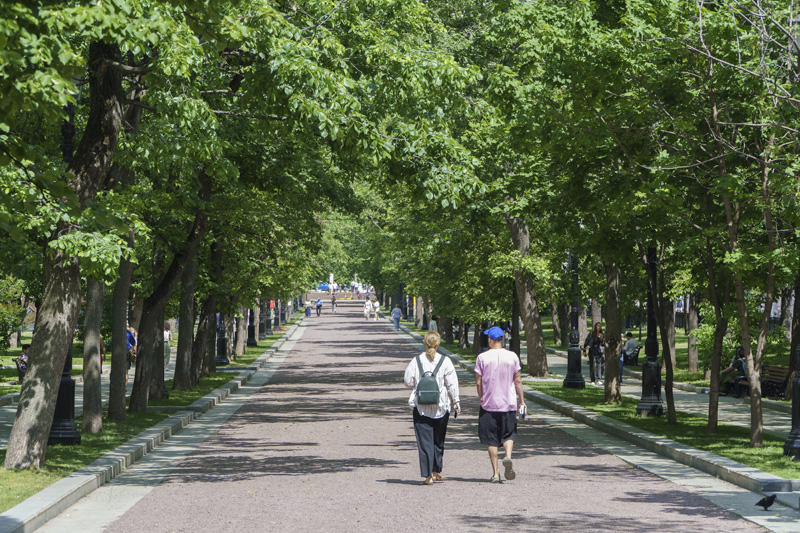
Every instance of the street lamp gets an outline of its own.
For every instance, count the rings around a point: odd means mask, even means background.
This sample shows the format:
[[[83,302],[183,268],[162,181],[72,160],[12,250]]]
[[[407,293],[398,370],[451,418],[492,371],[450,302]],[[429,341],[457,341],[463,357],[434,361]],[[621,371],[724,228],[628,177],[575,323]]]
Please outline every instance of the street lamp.
[[[216,366],[226,366],[230,364],[230,362],[227,356],[227,343],[226,332],[225,317],[224,313],[219,313],[217,328],[217,347]]]
[[[254,307],[248,310],[249,315],[248,320],[248,337],[246,342],[248,346],[257,346],[256,331]]]
[[[642,395],[637,408],[637,414],[644,416],[662,416],[664,411],[661,399],[661,381],[660,366],[657,359],[659,349],[656,334],[657,322],[656,324],[654,297],[650,281],[655,279],[655,273],[656,263],[655,259],[656,251],[654,247],[648,247],[647,252],[647,260],[649,266],[647,296],[647,337],[645,343],[645,350],[646,358],[642,366]]]
[[[570,254],[569,261],[569,267],[572,272],[572,290],[573,300],[571,310],[571,315],[570,346],[568,350],[568,363],[567,374],[563,382],[563,388],[585,389],[585,381],[581,372],[581,351],[579,346],[578,315],[579,302],[578,301],[578,278],[577,261],[575,257]]]

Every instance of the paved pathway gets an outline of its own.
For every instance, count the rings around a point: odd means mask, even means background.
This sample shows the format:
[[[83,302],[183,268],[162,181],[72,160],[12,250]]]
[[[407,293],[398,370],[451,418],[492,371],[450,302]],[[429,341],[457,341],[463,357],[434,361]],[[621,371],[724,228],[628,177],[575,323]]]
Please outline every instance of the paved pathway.
[[[449,424],[444,473],[449,481],[421,487],[417,456],[402,374],[410,358],[422,350],[405,335],[396,333],[387,322],[364,322],[359,303],[342,302],[338,313],[308,318],[252,382],[116,479],[92,493],[45,526],[42,531],[194,531],[217,530],[258,531],[466,531],[488,529],[504,531],[560,529],[638,532],[670,528],[678,531],[761,530],[723,508],[728,507],[753,513],[754,494],[614,440],[530,404],[533,416],[521,424],[515,455],[516,480],[498,485],[487,483],[491,472],[487,453],[477,440],[477,400],[472,377],[460,370],[464,414]],[[650,462],[671,484],[624,461],[613,454]]]

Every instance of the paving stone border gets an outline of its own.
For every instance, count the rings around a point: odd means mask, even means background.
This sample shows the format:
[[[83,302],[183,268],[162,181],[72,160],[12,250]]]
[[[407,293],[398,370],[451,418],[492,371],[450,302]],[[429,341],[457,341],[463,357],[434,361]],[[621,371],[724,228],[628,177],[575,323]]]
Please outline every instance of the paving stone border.
[[[555,398],[523,385],[526,398],[554,411],[652,452],[704,472],[753,492],[787,492],[800,491],[800,479],[785,479],[759,470],[715,454],[694,448],[661,436],[650,433],[573,404]],[[474,364],[441,347],[440,352],[451,357],[460,366],[474,373]],[[406,327],[401,325],[401,329],[418,341],[422,343],[422,336]],[[555,350],[548,348],[549,353],[560,354]],[[700,390],[683,389],[700,393]]]
[[[23,533],[32,532],[62,512],[81,498],[113,479],[172,436],[177,434],[185,427],[211,409],[251,380],[254,374],[265,365],[304,321],[302,316],[287,331],[250,366],[245,368],[232,380],[191,404],[160,423],[142,432],[124,444],[109,452],[90,464],[51,485],[0,515],[0,533]],[[162,410],[157,405],[152,410]]]

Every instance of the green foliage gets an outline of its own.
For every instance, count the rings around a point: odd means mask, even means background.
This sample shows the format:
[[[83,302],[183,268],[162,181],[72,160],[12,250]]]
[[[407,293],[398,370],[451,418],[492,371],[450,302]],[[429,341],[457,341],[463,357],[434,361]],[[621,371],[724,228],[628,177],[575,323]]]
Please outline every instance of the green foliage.
[[[26,309],[21,306],[21,299],[25,296],[24,289],[24,282],[11,276],[0,277],[0,352],[5,352],[9,346],[9,338],[12,333],[21,329],[23,325]]]

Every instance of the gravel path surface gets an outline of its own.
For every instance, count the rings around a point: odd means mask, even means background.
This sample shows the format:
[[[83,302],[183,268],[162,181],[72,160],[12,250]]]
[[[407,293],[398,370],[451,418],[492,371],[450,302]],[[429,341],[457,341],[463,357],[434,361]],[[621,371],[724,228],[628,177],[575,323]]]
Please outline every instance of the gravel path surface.
[[[457,420],[450,419],[443,470],[448,481],[422,487],[406,389],[402,382],[404,368],[422,348],[385,322],[364,321],[360,303],[341,301],[336,316],[327,307],[321,317],[305,318],[300,339],[263,388],[248,397],[232,415],[187,455],[161,467],[165,475],[154,476],[153,488],[132,494],[128,509],[105,529],[113,532],[212,531],[396,531],[401,532],[495,530],[499,531],[588,530],[627,532],[671,529],[675,531],[764,531],[687,490],[642,471],[543,422],[532,418],[521,423],[514,455],[515,480],[492,486],[487,452],[477,439],[477,400],[473,378],[459,370],[463,413]],[[85,499],[85,506],[98,505],[92,498],[126,497],[120,486],[141,467],[137,466]],[[81,529],[93,530],[88,522]]]

